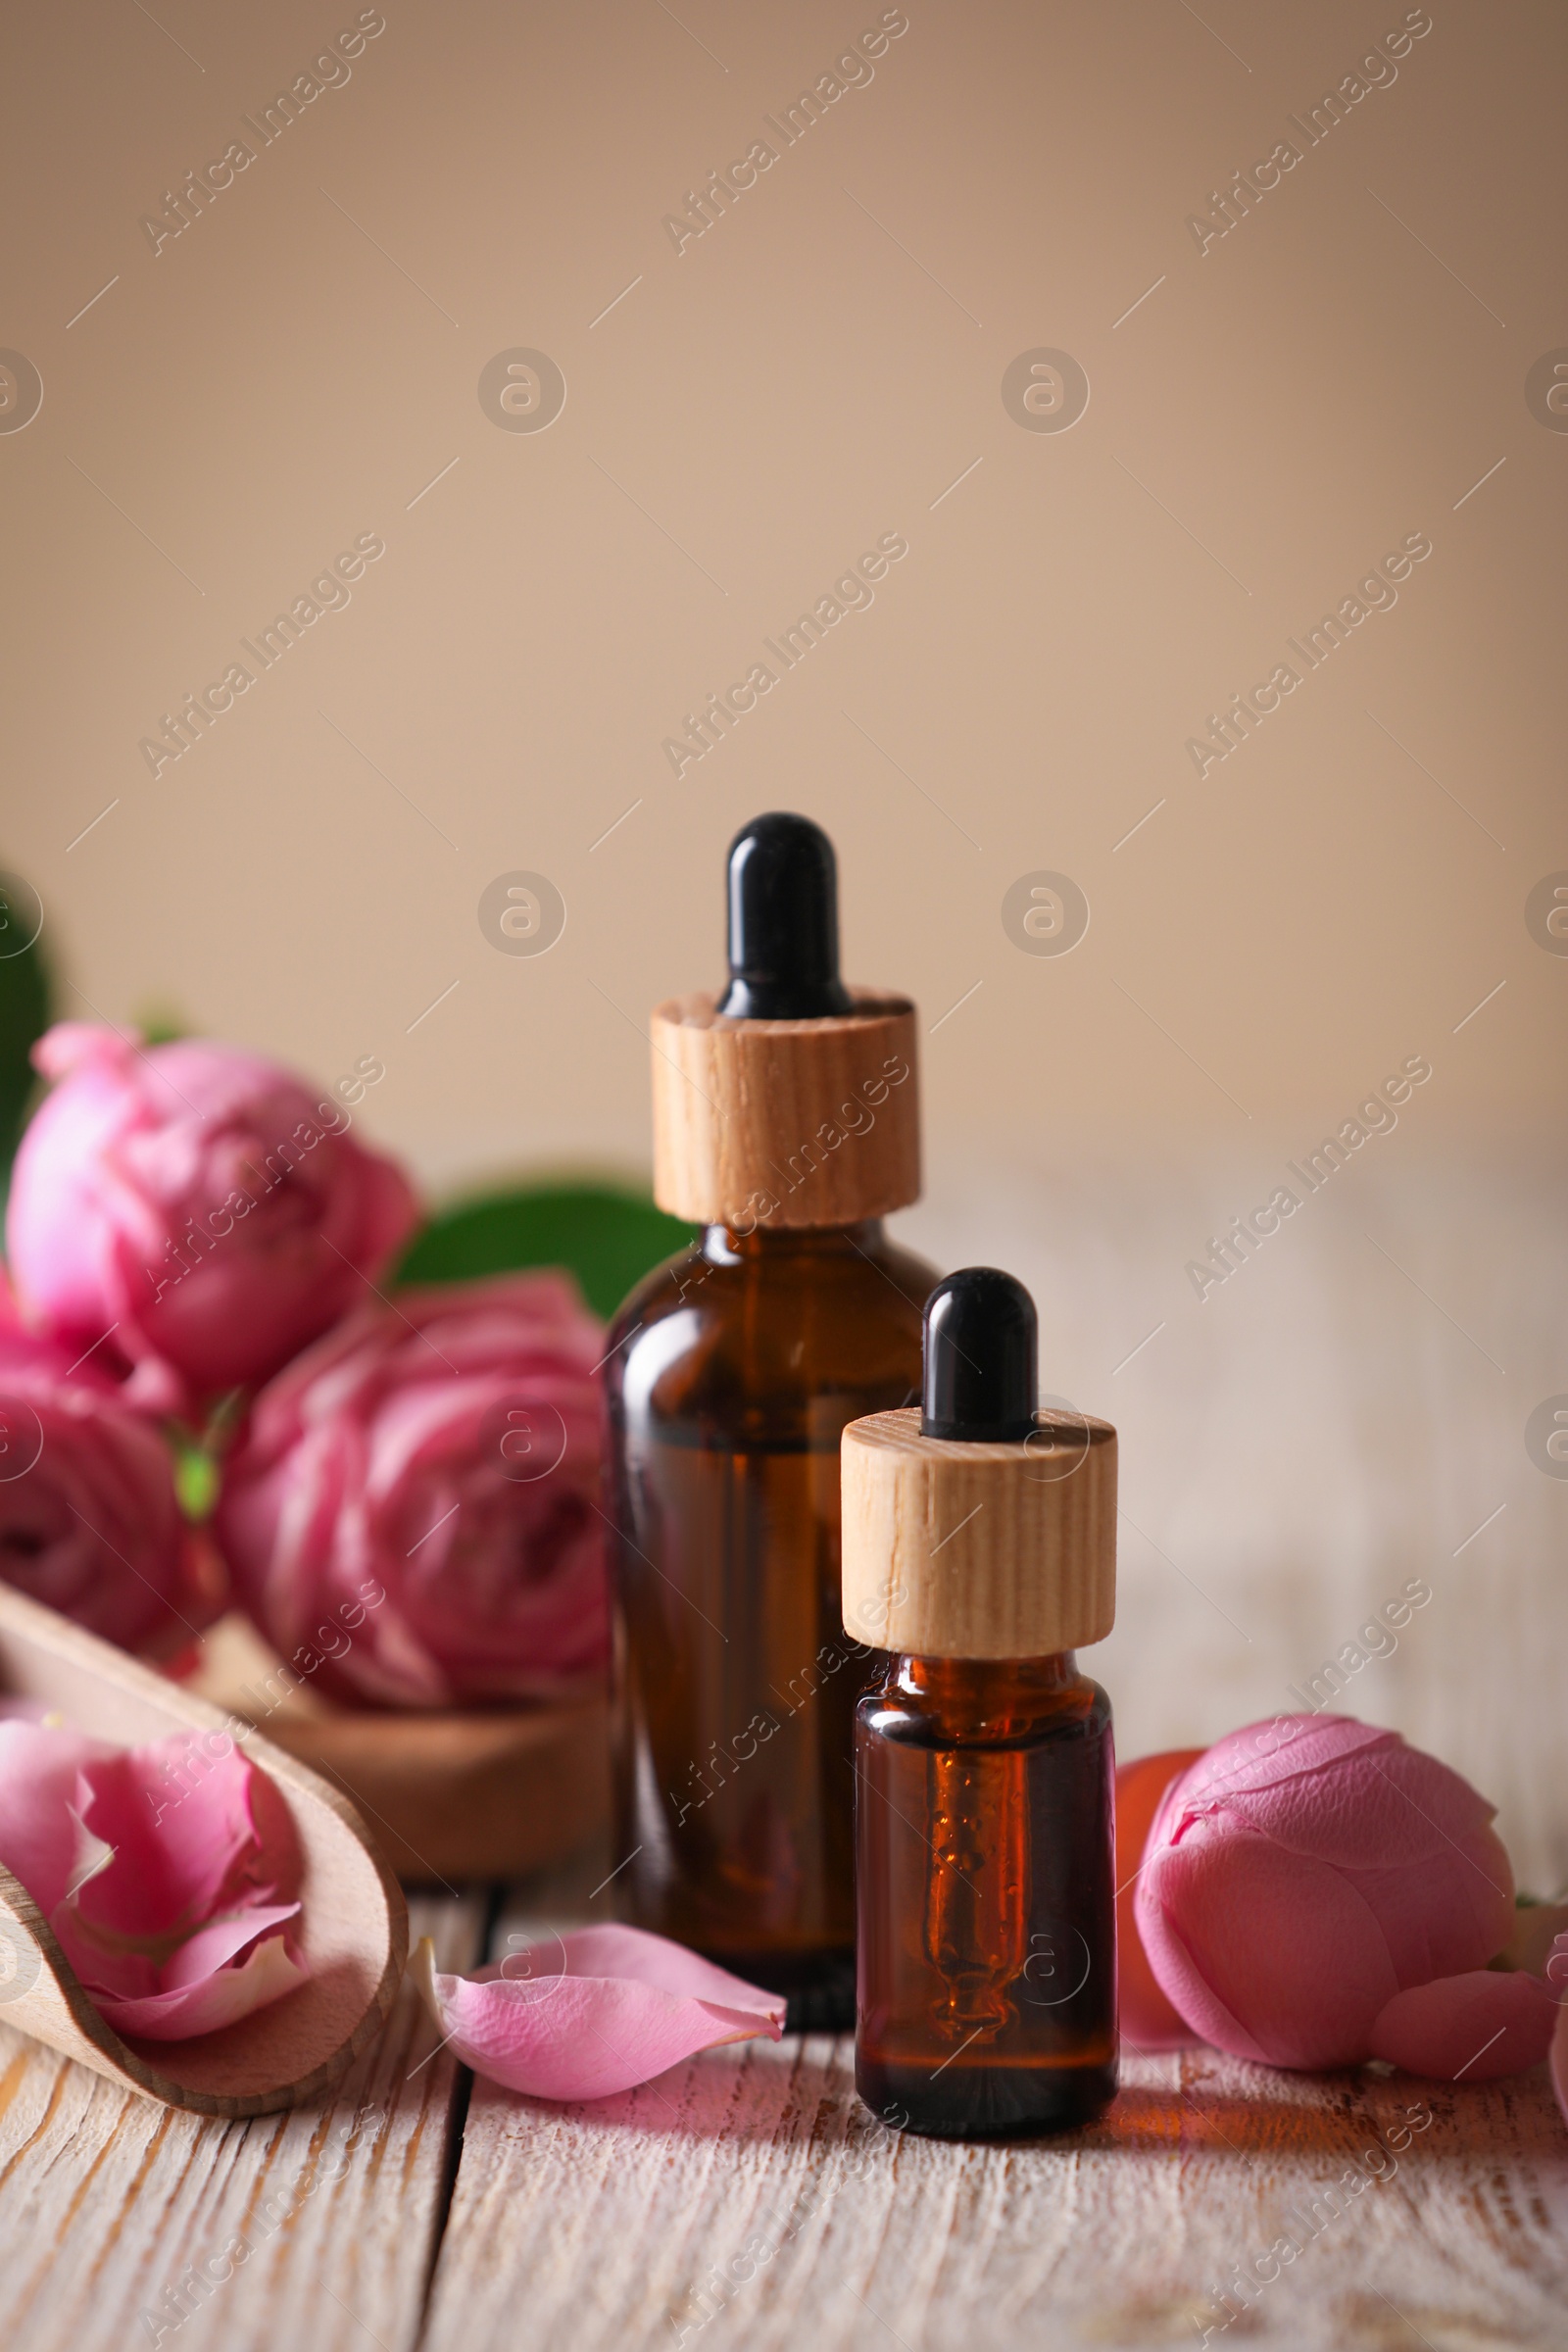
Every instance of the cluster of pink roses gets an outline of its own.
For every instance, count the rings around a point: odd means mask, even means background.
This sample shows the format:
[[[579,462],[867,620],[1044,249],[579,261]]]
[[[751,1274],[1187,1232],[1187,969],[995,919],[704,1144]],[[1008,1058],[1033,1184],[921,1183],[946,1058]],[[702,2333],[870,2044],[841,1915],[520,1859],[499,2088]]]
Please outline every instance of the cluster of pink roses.
[[[201,1040],[151,1046],[109,1027],[64,1023],[47,1033],[33,1058],[55,1084],[31,1121],[17,1158],[5,1228],[11,1294],[0,1291],[0,1577],[122,1646],[167,1656],[237,1596],[285,1658],[302,1646],[318,1662],[318,1624],[372,1579],[387,1596],[318,1677],[348,1698],[428,1707],[504,1702],[557,1691],[601,1668],[608,1633],[599,1505],[599,1327],[565,1275],[513,1275],[388,1296],[377,1286],[419,1223],[417,1199],[401,1167],[350,1136],[351,1112],[269,1060]],[[170,1439],[231,1425],[216,1511],[199,1527],[179,1507]]]

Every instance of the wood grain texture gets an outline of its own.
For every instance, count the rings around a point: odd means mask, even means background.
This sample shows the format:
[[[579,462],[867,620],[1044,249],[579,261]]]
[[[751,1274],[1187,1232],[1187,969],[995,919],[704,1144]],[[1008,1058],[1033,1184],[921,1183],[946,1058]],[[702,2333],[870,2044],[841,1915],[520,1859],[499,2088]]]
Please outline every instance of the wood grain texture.
[[[381,2037],[322,2102],[287,2115],[230,2122],[162,2109],[0,2025],[0,2334],[24,2352],[121,2352],[157,2343],[185,2352],[404,2352],[417,2341],[426,2279],[442,2214],[457,2071],[407,1984]],[[416,1904],[416,1932],[432,1935],[448,1968],[472,1966],[483,1923],[480,1903],[431,1900]]]
[[[0,1585],[0,1690],[55,1709],[75,1727],[112,1741],[138,1745],[180,1731],[202,1735],[211,1745],[193,1744],[188,1772],[198,1776],[208,1754],[225,1757],[236,1743],[269,1779],[288,1814],[298,1850],[301,1908],[295,1937],[311,1972],[308,1982],[278,2001],[223,2029],[189,2041],[123,2039],[90,2002],[30,1894],[12,1874],[0,1868],[0,1928],[9,1948],[9,2022],[113,2080],[156,2098],[208,2114],[254,2115],[299,2105],[320,2093],[378,2034],[400,1983],[407,1949],[407,1915],[402,1892],[354,1809],[339,1792],[255,1734],[238,1729],[218,1709],[47,1609]]]
[[[897,1651],[941,1658],[1005,1659],[1038,1656],[1099,1642],[1111,1631],[1115,1613],[1117,1439],[1110,1425],[1091,1417],[1043,1412],[1036,1435],[1019,1444],[944,1441],[921,1437],[919,1410],[902,1408],[865,1417],[846,1428],[842,1442],[843,1622],[854,1639]]]
[[[1328,2078],[1290,2077],[1201,2051],[1125,2059],[1123,2094],[1099,2127],[1055,2139],[970,2147],[884,2132],[855,2099],[850,2042],[815,2036],[710,2051],[631,2093],[588,2106],[553,2107],[475,2083],[444,2226],[455,2071],[406,1988],[383,2039],[319,2110],[237,2125],[162,2112],[0,2029],[0,2306],[24,2352],[117,2352],[140,2342],[222,2352],[299,2345],[311,2352],[622,2352],[677,2344],[722,2352],[841,2352],[887,2343],[914,2352],[1070,2352],[1230,2341],[1302,2352],[1558,2352],[1568,2289],[1568,2139],[1543,2072],[1498,2084],[1447,2087],[1365,2069]],[[488,1951],[609,1909],[604,1861],[591,1857],[500,1922]],[[413,1931],[434,1935],[441,1966],[474,1965],[478,1907],[418,1902]],[[1299,2250],[1226,2326],[1219,2293],[1289,2232]],[[237,2237],[249,2254],[223,2278]]]
[[[909,2352],[1007,2352],[1023,2345],[1131,2347],[1237,2340],[1312,2352],[1463,2352],[1561,2345],[1568,2281],[1568,2141],[1543,2074],[1467,2090],[1368,2074],[1296,2079],[1202,2052],[1126,2060],[1124,2092],[1100,2127],[1052,2141],[968,2146],[885,2134],[855,2099],[849,2042],[809,2038],[709,2052],[635,2092],[587,2107],[555,2109],[476,2086],[431,2304],[427,2352],[620,2352],[700,2342],[704,2352],[848,2352],[900,2343]],[[1231,2322],[1212,2292],[1294,2230],[1300,2249]]]
[[[665,1002],[651,1015],[655,1197],[664,1210],[699,1223],[723,1222],[734,1228],[834,1226],[881,1216],[915,1200],[921,1188],[915,1017],[908,1000],[854,988],[857,1011],[849,1016],[802,1021],[730,1020],[716,1015],[712,995],[696,994]]]

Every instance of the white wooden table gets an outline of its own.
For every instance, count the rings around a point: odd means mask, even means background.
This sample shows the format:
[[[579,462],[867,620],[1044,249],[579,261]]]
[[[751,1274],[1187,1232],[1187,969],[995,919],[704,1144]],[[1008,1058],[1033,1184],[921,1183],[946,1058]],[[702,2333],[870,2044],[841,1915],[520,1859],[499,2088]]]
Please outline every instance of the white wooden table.
[[[1236,2339],[1328,2352],[1558,2347],[1568,2340],[1568,2135],[1542,2071],[1498,2085],[1449,2088],[1374,2072],[1294,2078],[1202,2052],[1125,2059],[1122,2094],[1101,2126],[1051,2140],[970,2147],[887,2133],[856,2101],[849,2040],[804,2036],[707,2052],[633,2093],[562,2109],[469,2082],[406,1991],[384,2036],[323,2108],[230,2125],[163,2112],[0,2028],[0,2341],[17,2352],[122,2352],[141,2344],[228,2352],[282,2345],[308,2352],[612,2352],[702,2342],[703,2352],[901,2344],[911,2352],[979,2352],[1031,2344],[1110,2348]],[[442,1965],[462,1967],[581,1905],[558,1883],[507,1907],[475,1897],[416,1902],[413,1932],[433,1934]],[[1301,2249],[1225,2329],[1216,2290],[1288,2232]]]

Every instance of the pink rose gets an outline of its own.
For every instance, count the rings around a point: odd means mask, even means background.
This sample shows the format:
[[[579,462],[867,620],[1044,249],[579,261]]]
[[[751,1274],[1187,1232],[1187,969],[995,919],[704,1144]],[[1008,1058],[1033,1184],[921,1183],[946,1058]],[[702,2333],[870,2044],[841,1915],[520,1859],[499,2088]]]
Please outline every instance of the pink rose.
[[[52,1028],[33,1051],[37,1068],[59,1082],[30,1121],[17,1158],[6,1225],[12,1274],[23,1310],[76,1353],[92,1348],[105,1370],[131,1371],[131,1395],[150,1409],[186,1412],[230,1388],[261,1383],[366,1296],[366,1284],[391,1261],[417,1222],[415,1199],[400,1169],[348,1138],[349,1113],[274,1063],[221,1045],[191,1040],[143,1049],[136,1037],[104,1027],[67,1022]]]
[[[248,1432],[228,1464],[218,1521],[220,1540],[250,1611],[284,1658],[343,1697],[436,1708],[551,1694],[602,1668],[608,1639],[603,1522],[599,1514],[601,1332],[567,1276],[538,1273],[403,1292],[392,1305],[362,1311],[289,1366],[258,1397]]]
[[[224,1582],[209,1544],[183,1518],[176,1500],[169,1451],[159,1432],[125,1404],[120,1392],[89,1363],[74,1367],[62,1347],[8,1322],[0,1309],[0,1579],[123,1648],[167,1652],[190,1638],[218,1613]]]
[[[1295,1715],[1249,1727],[1222,1740],[1167,1788],[1150,1831],[1135,1905],[1139,1933],[1157,1981],[1184,2020],[1205,2039],[1241,2057],[1296,2068],[1342,2067],[1378,2055],[1410,2071],[1477,2082],[1518,2070],[1544,2056],[1554,2016],[1551,1998],[1535,1976],[1488,1971],[1486,1964],[1507,1944],[1514,1915],[1509,1858],[1491,1825],[1494,1809],[1455,1773],[1392,1734],[1343,1717]]]

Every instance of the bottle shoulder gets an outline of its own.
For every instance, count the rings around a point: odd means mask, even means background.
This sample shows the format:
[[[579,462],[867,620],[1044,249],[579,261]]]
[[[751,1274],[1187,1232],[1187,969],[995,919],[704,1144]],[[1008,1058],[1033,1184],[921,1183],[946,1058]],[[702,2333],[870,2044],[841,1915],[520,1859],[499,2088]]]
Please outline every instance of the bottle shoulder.
[[[857,1702],[857,1721],[864,1735],[914,1748],[1012,1748],[1098,1741],[1112,1736],[1112,1707],[1106,1690],[1087,1675],[1073,1673],[1049,1689],[1041,1689],[1028,1677],[1008,1676],[1005,1662],[988,1667],[966,1688],[961,1674],[952,1677],[942,1690],[911,1690],[900,1676],[901,1659],[893,1657],[881,1681]]]
[[[710,1234],[644,1278],[621,1306],[607,1337],[607,1385],[612,1420],[734,1422],[738,1414],[808,1422],[808,1441],[834,1444],[844,1419],[905,1402],[919,1389],[922,1307],[937,1271],[872,1227],[848,1232],[767,1236],[765,1248],[734,1247]],[[824,1416],[813,1407],[828,1395],[842,1398],[845,1410]]]
[[[719,1317],[755,1311],[758,1301],[814,1295],[868,1300],[887,1318],[901,1322],[912,1316],[918,1330],[926,1298],[941,1276],[935,1267],[872,1228],[823,1232],[808,1228],[795,1237],[773,1237],[768,1250],[753,1254],[710,1244],[705,1236],[657,1266],[639,1281],[616,1310],[609,1330],[612,1342],[636,1327],[646,1328],[693,1303]]]

